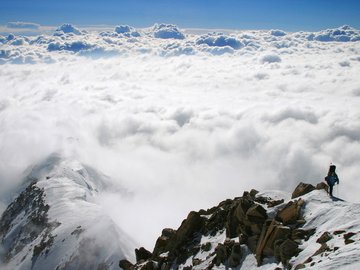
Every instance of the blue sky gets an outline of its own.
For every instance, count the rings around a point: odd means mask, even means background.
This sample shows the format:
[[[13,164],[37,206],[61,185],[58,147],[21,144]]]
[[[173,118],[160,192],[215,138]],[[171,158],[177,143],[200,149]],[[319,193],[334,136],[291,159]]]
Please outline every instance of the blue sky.
[[[279,28],[290,31],[301,30],[318,30],[347,24],[360,29],[360,0],[354,0],[218,0],[184,0],[180,1],[170,0],[134,0],[130,1],[112,0],[105,1],[85,0],[62,0],[58,1],[44,0],[0,0],[0,24],[5,24],[10,21],[19,21],[34,22],[43,25],[59,25],[63,23],[71,23],[77,25],[90,25],[105,24],[109,25],[128,24],[137,27],[146,27],[158,22],[174,23],[181,27],[206,28],[258,29],[266,29]]]

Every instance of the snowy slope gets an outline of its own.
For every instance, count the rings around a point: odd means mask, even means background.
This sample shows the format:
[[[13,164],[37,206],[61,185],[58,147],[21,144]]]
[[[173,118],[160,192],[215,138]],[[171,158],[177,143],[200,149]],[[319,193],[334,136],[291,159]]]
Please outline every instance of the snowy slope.
[[[237,229],[239,237],[228,238],[234,220],[230,217],[236,215],[243,199],[247,200],[251,197],[245,196],[221,202],[218,206],[205,211],[191,212],[178,229],[173,231],[173,236],[169,236],[170,229],[165,229],[157,242],[151,257],[146,260],[140,257],[134,267],[125,269],[150,269],[149,265],[155,269],[181,269],[185,270],[222,269],[259,269],[263,270],[286,269],[360,269],[360,204],[346,202],[336,197],[330,198],[324,189],[316,190],[297,198],[291,199],[291,194],[279,191],[270,191],[261,193],[252,198],[266,210],[268,219],[276,219],[281,228],[287,228],[291,231],[290,235],[286,236],[289,241],[296,241],[298,248],[297,255],[291,256],[285,265],[276,258],[276,240],[274,240],[274,249],[275,255],[269,256],[265,254],[261,264],[258,260],[258,250],[262,243],[269,245],[260,237],[257,244],[256,253],[252,252],[248,240],[243,240],[241,227]],[[301,207],[300,216],[305,222],[297,222],[293,224],[279,222],[279,213],[288,206],[289,201],[298,202],[304,202]],[[274,206],[267,203],[271,201],[277,201],[282,199],[285,201]],[[304,236],[298,238],[294,236],[294,232],[305,232]],[[195,216],[203,224],[199,227],[194,225]],[[281,230],[269,237],[280,237]],[[160,249],[170,251],[161,253]]]
[[[332,238],[326,243],[332,251],[326,253],[329,255],[321,254],[313,257],[314,266],[306,268],[315,269],[360,269],[360,204],[342,201],[337,199],[332,199],[323,191],[314,191],[302,197],[306,202],[304,212],[304,216],[306,221],[305,228],[316,228],[316,233],[306,242],[300,247],[304,250],[293,261],[294,265],[304,261],[316,251],[322,246],[315,241],[325,232],[329,232]],[[345,238],[347,233],[356,233],[350,239],[355,241],[353,243],[345,244]]]
[[[105,177],[75,161],[63,160],[56,156],[52,156],[43,163],[33,168],[27,178],[28,186],[6,210],[0,222],[0,234],[6,255],[5,259],[7,263],[4,269],[109,269],[118,269],[119,260],[124,257],[130,256],[129,251],[133,245],[132,240],[105,215],[103,209],[95,203],[94,199],[101,190],[106,187]]]

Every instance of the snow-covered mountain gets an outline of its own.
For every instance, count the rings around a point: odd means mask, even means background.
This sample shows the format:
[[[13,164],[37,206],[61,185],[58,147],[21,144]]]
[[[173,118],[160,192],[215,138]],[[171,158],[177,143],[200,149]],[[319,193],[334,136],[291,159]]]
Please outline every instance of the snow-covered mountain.
[[[191,212],[178,229],[164,229],[157,241],[153,253],[142,248],[135,250],[137,262],[134,266],[129,261],[123,260],[120,264],[125,270],[144,269],[182,269],[186,270],[221,269],[259,269],[263,270],[300,269],[360,269],[360,205],[343,201],[335,197],[329,197],[327,193],[327,187],[323,182],[315,187],[309,184],[300,183],[292,194],[276,191],[259,193],[255,190],[246,193],[241,197],[221,202],[218,206],[197,212]]]
[[[46,270],[53,269],[118,269],[119,260],[128,256],[132,257],[130,250],[133,243],[130,237],[114,224],[99,205],[95,203],[94,199],[101,190],[108,188],[106,176],[101,175],[94,170],[73,160],[65,160],[56,155],[52,155],[42,163],[32,168],[25,180],[24,187],[19,194],[4,212],[0,221],[0,238],[2,245],[3,264],[0,269],[42,269]],[[119,190],[119,196],[124,195]]]
[[[108,178],[91,168],[73,160],[64,159],[56,155],[52,155],[43,162],[29,170],[19,191],[2,215],[0,222],[0,233],[2,262],[1,269],[47,269],[122,269],[126,270],[145,269],[260,269],[264,270],[285,269],[360,269],[360,205],[344,201],[335,197],[329,197],[324,182],[315,187],[309,184],[300,183],[292,194],[280,191],[259,192],[255,190],[244,192],[243,196],[226,200],[208,210],[192,211],[177,230],[165,228],[156,242],[152,253],[144,248],[135,249],[135,255],[131,249],[135,246],[133,240],[116,225],[97,202],[96,196],[104,190],[113,189]],[[119,196],[126,196],[125,190],[118,190]]]

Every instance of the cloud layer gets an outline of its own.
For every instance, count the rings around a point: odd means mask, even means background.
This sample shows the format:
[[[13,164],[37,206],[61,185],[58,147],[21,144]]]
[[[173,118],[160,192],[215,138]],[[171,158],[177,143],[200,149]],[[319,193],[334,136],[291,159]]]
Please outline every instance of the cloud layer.
[[[239,56],[249,54],[257,54],[268,51],[275,51],[281,54],[291,54],[306,50],[310,47],[322,46],[321,42],[355,42],[360,40],[360,31],[349,26],[345,26],[313,33],[303,32],[287,33],[281,30],[259,31],[240,31],[223,33],[214,32],[201,35],[187,34],[176,26],[171,24],[156,24],[150,28],[136,29],[127,25],[116,26],[112,31],[96,31],[82,30],[70,24],[64,24],[55,29],[52,35],[27,36],[15,35],[0,36],[1,51],[0,56],[0,64],[8,63],[46,63],[60,61],[65,57],[82,56],[97,58],[118,55],[140,55],[145,54],[159,56],[200,55],[212,55],[233,54]],[[7,30],[22,28],[35,30],[40,27],[36,23],[12,22],[7,25]],[[270,54],[264,57],[263,62],[271,63],[282,61],[277,54]],[[342,63],[347,65],[347,61]]]
[[[292,190],[299,181],[320,182],[326,173],[330,162],[336,162],[341,183],[339,194],[344,199],[358,201],[359,188],[356,183],[360,154],[359,67],[360,42],[323,42],[308,38],[311,33],[280,33],[280,30],[235,32],[227,34],[215,33],[204,35],[186,34],[173,25],[159,28],[167,33],[165,38],[155,37],[154,28],[139,29],[119,25],[114,31],[94,33],[77,29],[68,32],[69,27],[60,27],[56,35],[32,37],[8,36],[1,39],[0,60],[3,64],[0,70],[0,186],[2,201],[9,199],[6,195],[14,180],[29,165],[56,151],[71,156],[102,171],[134,194],[131,198],[123,198],[114,192],[100,195],[99,202],[105,205],[108,212],[126,230],[139,236],[138,240],[149,247],[164,226],[177,227],[189,210],[209,207],[223,199],[240,195],[249,188]],[[148,229],[143,228],[145,219]]]

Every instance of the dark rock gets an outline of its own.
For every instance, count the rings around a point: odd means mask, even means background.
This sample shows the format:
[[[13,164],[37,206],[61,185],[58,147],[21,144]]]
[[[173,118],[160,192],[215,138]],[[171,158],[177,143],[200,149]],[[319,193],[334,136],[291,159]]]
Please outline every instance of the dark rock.
[[[254,253],[256,252],[256,250],[259,238],[259,235],[255,235],[248,237],[247,241],[247,245],[251,252]]]
[[[355,242],[355,240],[349,239],[345,239],[344,241],[346,245],[350,244]]]
[[[238,219],[236,218],[235,213],[238,203],[236,202],[234,203],[233,203],[227,215],[226,220],[225,229],[226,227],[226,237],[231,238],[238,236],[238,227],[240,223]]]
[[[347,233],[343,235],[345,242],[345,244],[349,244],[354,242],[354,240],[350,239],[352,236],[356,235],[356,233],[350,232],[348,233]]]
[[[152,253],[144,248],[142,247],[138,249],[135,249],[136,261],[136,262],[145,261],[151,258],[152,257]]]
[[[224,264],[227,259],[228,255],[226,247],[224,244],[219,243],[217,247],[215,248],[215,252],[216,256],[213,261],[216,266],[220,266],[220,264]]]
[[[325,243],[331,239],[332,239],[332,237],[330,233],[326,231],[327,232],[325,232],[318,238],[316,242],[321,244]]]
[[[208,242],[206,243],[201,245],[201,250],[205,251],[206,252],[210,251],[212,246],[210,242]]]
[[[229,228],[228,228],[227,232],[229,235],[234,233],[234,229],[231,225],[233,224],[227,224],[228,210],[222,209],[224,208],[219,207],[212,215],[209,219],[205,221],[205,233],[208,234],[212,235],[216,235],[216,233],[224,228],[228,225]]]
[[[253,235],[260,235],[262,230],[263,223],[255,223],[251,225],[250,228]]]
[[[162,235],[157,239],[153,252],[154,256],[157,256],[164,252],[168,251],[167,245],[168,246],[172,238],[175,237],[176,231],[172,229],[168,228],[166,228],[162,230]]]
[[[235,241],[231,240],[225,240],[223,244],[219,243],[217,247],[215,249],[215,253],[216,255],[213,261],[213,263],[217,266],[219,266],[221,264],[226,264],[229,258],[232,253],[233,249],[236,244],[235,245]],[[234,260],[237,258],[236,255],[237,254],[234,254]],[[235,253],[236,253],[237,247],[235,249]],[[240,251],[237,251],[239,253],[241,253],[241,249]],[[241,246],[238,243],[239,247]]]
[[[259,196],[255,197],[254,196],[253,200],[258,203],[263,204],[268,204],[271,199],[267,197]]]
[[[313,185],[300,182],[298,186],[295,189],[292,194],[292,199],[306,194],[316,189],[315,188]]]
[[[127,260],[121,260],[119,263],[119,267],[123,269],[124,270],[133,270],[135,269],[133,264],[131,263]]]
[[[250,193],[248,194],[253,198],[255,198],[256,194],[257,194],[260,192],[254,189],[251,189]]]
[[[264,223],[267,218],[267,214],[265,209],[260,205],[258,204],[254,204],[247,210],[246,215],[247,220],[251,222],[252,223],[260,223],[260,224]]]
[[[291,235],[291,239],[295,241],[299,240],[303,240],[307,241],[316,231],[316,229],[310,229],[306,230],[298,228],[297,229],[293,229]]]
[[[323,253],[327,251],[331,251],[331,250],[326,243],[322,243],[324,244],[321,244],[321,247],[312,255],[313,256],[311,257],[316,256]]]
[[[357,234],[352,232],[347,232],[349,233],[344,234],[344,239],[348,239],[354,236],[355,235]]]
[[[335,230],[333,234],[336,235],[342,234],[346,232],[345,230],[336,230],[336,232]]]
[[[245,222],[244,221],[246,218],[246,213],[250,207],[254,205],[255,204],[254,201],[251,200],[246,198],[240,198],[239,201],[238,205],[235,211],[235,215],[237,219],[241,222]]]
[[[287,238],[280,246],[280,251],[281,263],[282,261],[283,265],[288,266],[288,263],[291,258],[298,255],[300,250],[299,251],[298,244],[292,240],[288,239]]]
[[[247,244],[248,238],[248,236],[244,234],[240,234],[239,237],[239,242],[242,246],[242,244]]]
[[[284,203],[284,199],[280,199],[282,200],[270,200],[267,202],[267,206],[271,208],[272,207],[274,207],[283,203]]]
[[[228,260],[228,266],[232,268],[233,268],[237,267],[240,263],[242,258],[242,252],[241,247],[239,243],[235,243],[232,248],[231,253]]]

